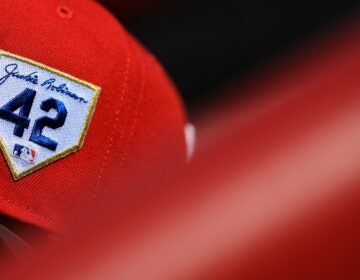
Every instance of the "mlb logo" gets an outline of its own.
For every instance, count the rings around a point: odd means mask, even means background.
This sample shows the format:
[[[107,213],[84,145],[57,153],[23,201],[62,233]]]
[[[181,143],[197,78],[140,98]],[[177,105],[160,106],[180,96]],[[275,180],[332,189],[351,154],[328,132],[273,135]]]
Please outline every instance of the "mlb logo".
[[[34,164],[35,162],[36,155],[36,151],[33,149],[23,146],[24,145],[15,144],[13,151],[13,156],[22,160],[30,164]]]

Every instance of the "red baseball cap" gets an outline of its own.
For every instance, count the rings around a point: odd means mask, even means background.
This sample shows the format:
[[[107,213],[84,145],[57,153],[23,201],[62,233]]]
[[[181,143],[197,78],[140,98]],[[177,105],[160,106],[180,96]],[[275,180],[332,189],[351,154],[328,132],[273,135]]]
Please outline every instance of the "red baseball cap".
[[[60,231],[69,226],[75,206],[84,209],[91,209],[107,195],[121,194],[129,177],[141,177],[171,172],[183,166],[186,161],[186,149],[184,133],[185,116],[182,104],[175,88],[157,61],[135,40],[124,29],[107,11],[94,1],[89,0],[63,1],[16,0],[3,2],[0,9],[0,144],[3,155],[0,159],[0,213],[49,230]]]

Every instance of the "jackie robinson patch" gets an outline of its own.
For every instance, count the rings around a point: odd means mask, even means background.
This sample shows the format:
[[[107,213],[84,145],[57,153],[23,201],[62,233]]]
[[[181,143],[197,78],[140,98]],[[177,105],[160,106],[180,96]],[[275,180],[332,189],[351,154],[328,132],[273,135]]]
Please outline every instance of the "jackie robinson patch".
[[[96,86],[44,65],[22,57],[0,50],[0,146],[7,163],[15,180],[19,179],[55,161],[79,150],[83,142],[101,89]]]

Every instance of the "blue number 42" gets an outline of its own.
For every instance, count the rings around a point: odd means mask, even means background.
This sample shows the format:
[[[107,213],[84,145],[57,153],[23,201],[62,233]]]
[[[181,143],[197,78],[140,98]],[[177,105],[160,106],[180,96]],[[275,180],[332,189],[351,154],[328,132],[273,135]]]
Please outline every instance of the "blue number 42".
[[[15,124],[14,135],[23,138],[24,130],[29,128],[30,122],[29,115],[37,92],[27,87],[24,91],[11,100],[0,109],[0,118]],[[64,104],[61,101],[51,98],[42,102],[40,108],[48,113],[52,109],[56,110],[58,114],[54,119],[47,117],[43,117],[36,120],[29,140],[39,145],[52,151],[55,151],[58,145],[56,141],[42,135],[42,130],[46,127],[54,129],[60,128],[64,125],[67,115],[67,110]],[[13,113],[20,108],[19,114]]]

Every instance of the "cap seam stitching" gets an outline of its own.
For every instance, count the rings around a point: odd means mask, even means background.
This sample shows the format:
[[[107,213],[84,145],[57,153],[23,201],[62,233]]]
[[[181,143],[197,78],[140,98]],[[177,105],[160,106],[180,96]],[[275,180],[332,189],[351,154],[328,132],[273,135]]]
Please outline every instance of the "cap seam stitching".
[[[110,151],[111,151],[111,147],[115,139],[115,135],[117,130],[120,112],[119,108],[115,113],[115,117],[114,124],[112,128],[110,139],[108,143],[107,149],[103,158],[100,170],[99,171],[97,177],[97,182],[94,189],[92,193],[91,204],[91,208],[95,208],[94,201],[97,196],[99,189],[99,187],[104,175],[105,167],[109,159]],[[129,43],[127,38],[126,41],[126,56],[125,75],[124,80],[122,86],[122,90],[120,96],[120,100],[119,104],[123,104],[122,103],[124,99],[124,95],[128,87],[128,82],[129,78],[131,61],[130,56],[130,48]],[[122,135],[121,138],[123,137]]]
[[[141,65],[142,70],[142,74],[140,86],[140,92],[137,104],[136,105],[134,120],[132,123],[129,136],[129,144],[126,148],[119,164],[121,168],[122,167],[123,167],[127,157],[128,157],[128,153],[133,139],[138,122],[140,109],[143,102],[144,95],[145,89],[145,75],[147,71],[146,62],[145,64],[145,59],[143,59]],[[118,174],[117,179],[120,178]]]

